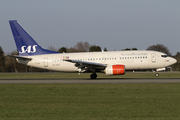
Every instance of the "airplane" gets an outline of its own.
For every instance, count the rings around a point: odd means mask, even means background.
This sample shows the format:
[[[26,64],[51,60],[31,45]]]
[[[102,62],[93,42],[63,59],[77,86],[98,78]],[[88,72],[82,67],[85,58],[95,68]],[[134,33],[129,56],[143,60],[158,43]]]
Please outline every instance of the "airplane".
[[[16,45],[19,55],[9,56],[11,57],[15,57],[18,62],[19,63],[33,67],[50,70],[66,72],[77,72],[82,73],[89,72],[93,73],[90,76],[91,79],[95,79],[97,78],[97,74],[95,74],[99,72],[103,72],[107,75],[124,75],[127,69],[128,70],[159,69],[163,69],[166,67],[176,63],[178,61],[164,53],[155,51],[138,50],[136,51],[110,51],[104,52],[106,51],[98,52],[92,52],[70,53],[61,53],[42,48],[22,27],[17,21],[18,20],[10,20],[9,22],[12,32]]]

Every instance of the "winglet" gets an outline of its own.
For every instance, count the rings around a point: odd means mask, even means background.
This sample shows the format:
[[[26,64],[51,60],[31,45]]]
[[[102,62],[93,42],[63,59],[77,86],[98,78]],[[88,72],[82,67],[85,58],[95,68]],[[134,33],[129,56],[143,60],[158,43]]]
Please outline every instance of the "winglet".
[[[57,52],[52,51],[45,49],[44,49],[36,43],[36,41],[25,31],[17,21],[18,20],[10,20],[9,22],[14,38],[17,48],[18,51],[20,56],[26,56],[37,55],[46,54],[50,54],[59,53]]]

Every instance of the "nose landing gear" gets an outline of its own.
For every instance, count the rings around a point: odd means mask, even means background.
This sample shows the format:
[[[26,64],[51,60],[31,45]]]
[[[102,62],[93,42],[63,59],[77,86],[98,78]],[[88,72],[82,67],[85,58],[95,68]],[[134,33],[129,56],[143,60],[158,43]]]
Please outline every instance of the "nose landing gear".
[[[154,75],[157,77],[159,77],[159,74],[157,73]]]

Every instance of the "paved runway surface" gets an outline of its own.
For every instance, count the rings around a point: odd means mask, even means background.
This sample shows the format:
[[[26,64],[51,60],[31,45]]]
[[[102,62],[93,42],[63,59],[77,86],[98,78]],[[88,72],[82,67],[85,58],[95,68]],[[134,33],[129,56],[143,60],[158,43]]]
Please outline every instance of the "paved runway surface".
[[[27,84],[44,83],[83,83],[87,84],[94,83],[180,83],[180,78],[176,79],[171,78],[165,79],[167,78],[157,79],[146,79],[142,78],[144,79],[98,79],[94,80],[86,79],[67,79],[51,80],[0,80],[0,84]]]

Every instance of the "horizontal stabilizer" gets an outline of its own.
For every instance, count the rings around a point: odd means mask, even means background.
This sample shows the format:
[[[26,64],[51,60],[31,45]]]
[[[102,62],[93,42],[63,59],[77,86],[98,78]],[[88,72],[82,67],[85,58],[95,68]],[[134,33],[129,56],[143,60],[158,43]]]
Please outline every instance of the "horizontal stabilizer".
[[[16,55],[8,55],[8,57],[18,58],[26,60],[32,60],[32,58],[29,58]]]

